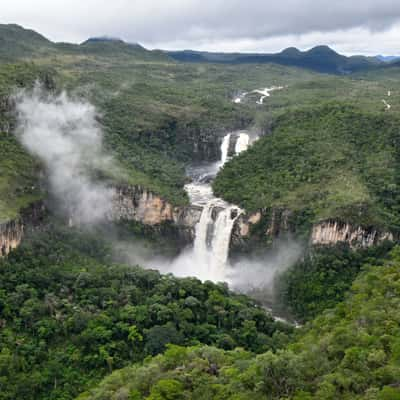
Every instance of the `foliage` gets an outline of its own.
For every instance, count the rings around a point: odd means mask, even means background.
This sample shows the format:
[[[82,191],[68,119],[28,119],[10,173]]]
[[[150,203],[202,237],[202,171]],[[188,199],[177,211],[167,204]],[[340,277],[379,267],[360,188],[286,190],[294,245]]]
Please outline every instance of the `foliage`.
[[[331,247],[318,247],[310,250],[303,260],[297,262],[277,278],[275,284],[275,293],[277,293],[277,300],[280,308],[302,322],[314,318],[325,310],[333,307],[343,300],[352,283],[359,273],[362,267],[369,265],[377,265],[383,262],[385,257],[394,245],[389,242],[376,247],[355,250],[346,245],[339,245]]]
[[[101,400],[123,398],[150,399],[153,393],[159,393],[158,386],[166,387],[163,400],[171,393],[176,398],[199,400],[206,399],[246,400],[253,399],[332,400],[336,399],[351,400],[400,399],[399,379],[400,373],[400,317],[398,311],[400,304],[400,251],[397,247],[392,253],[392,259],[382,266],[365,266],[363,271],[353,284],[351,291],[344,301],[298,331],[296,340],[285,349],[254,356],[240,350],[226,352],[208,347],[185,348],[172,346],[162,355],[148,360],[142,365],[137,364],[112,374],[96,388],[81,395],[78,400]],[[117,397],[125,392],[127,397]]]
[[[271,134],[264,136],[246,152],[236,157],[224,167],[214,182],[214,192],[228,201],[238,204],[249,210],[262,209],[266,207],[276,207],[296,211],[307,211],[311,217],[311,223],[326,219],[331,219],[396,231],[400,230],[400,215],[398,205],[400,201],[399,158],[399,119],[393,115],[367,112],[350,105],[338,103],[329,103],[322,105],[285,113],[274,120]]]
[[[209,344],[232,348],[240,346],[257,353],[278,347],[285,344],[292,328],[284,324],[277,323],[249,298],[230,292],[225,284],[202,283],[194,278],[179,279],[169,275],[164,276],[156,271],[121,265],[110,264],[110,250],[97,236],[66,230],[48,228],[46,232],[38,233],[7,258],[0,261],[0,349],[0,399],[70,399],[109,372],[163,351],[168,343],[183,345]],[[162,385],[152,394],[155,399],[163,392]]]
[[[27,206],[32,202],[42,196],[38,183],[37,176],[39,165],[24,151],[15,138],[10,134],[0,133],[0,195],[0,222],[16,217],[21,209]],[[12,153],[12,157],[8,156]]]

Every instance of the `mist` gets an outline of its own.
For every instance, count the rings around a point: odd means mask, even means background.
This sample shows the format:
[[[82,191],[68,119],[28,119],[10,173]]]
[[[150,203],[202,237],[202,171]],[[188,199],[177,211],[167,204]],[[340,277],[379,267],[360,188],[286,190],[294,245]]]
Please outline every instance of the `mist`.
[[[96,119],[97,115],[95,107],[86,101],[71,99],[65,92],[55,95],[47,93],[40,84],[36,84],[34,89],[19,91],[15,96],[17,115],[17,124],[16,135],[24,147],[32,154],[36,156],[44,163],[48,175],[50,190],[56,201],[57,208],[75,224],[91,224],[99,222],[104,219],[111,209],[113,191],[97,181],[93,178],[93,171],[113,168],[111,158],[105,156],[102,150],[103,133]]]

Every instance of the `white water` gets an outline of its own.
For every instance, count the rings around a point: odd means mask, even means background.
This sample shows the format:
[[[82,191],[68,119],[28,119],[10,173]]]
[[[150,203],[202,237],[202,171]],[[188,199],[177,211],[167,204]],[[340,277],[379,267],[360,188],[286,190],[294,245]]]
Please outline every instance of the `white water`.
[[[228,261],[229,249],[232,231],[234,223],[241,213],[242,211],[235,206],[229,205],[226,208],[219,212],[216,222],[215,222],[212,246],[213,263],[218,270],[225,276],[226,274],[225,268],[226,268]]]
[[[242,212],[240,208],[214,196],[210,182],[229,158],[229,148],[232,134],[227,134],[223,139],[221,146],[221,158],[219,162],[206,164],[191,168],[187,173],[192,177],[193,182],[185,186],[192,204],[203,207],[200,219],[195,228],[195,238],[193,248],[187,251],[174,262],[170,271],[177,275],[184,276],[195,276],[203,280],[222,281],[227,281],[229,273],[229,250],[232,231],[235,222]],[[250,140],[247,132],[238,132],[235,147],[235,153],[238,154],[248,148]]]
[[[229,132],[223,139],[221,146],[221,156],[220,165],[223,166],[226,162],[228,158],[228,153],[231,136],[231,135]]]
[[[250,139],[249,135],[246,133],[239,133],[239,135],[235,145],[235,153],[238,154],[244,151],[249,147]]]
[[[383,99],[382,101],[388,111],[389,110],[391,109],[391,105],[385,100]]]
[[[266,98],[271,96],[271,92],[284,89],[286,87],[280,86],[273,86],[268,88],[256,89],[249,92],[245,92],[241,94],[233,99],[233,102],[237,104],[241,103],[244,98],[248,95],[254,93],[259,94],[261,95],[260,99],[255,102],[261,106],[264,102],[265,98]]]

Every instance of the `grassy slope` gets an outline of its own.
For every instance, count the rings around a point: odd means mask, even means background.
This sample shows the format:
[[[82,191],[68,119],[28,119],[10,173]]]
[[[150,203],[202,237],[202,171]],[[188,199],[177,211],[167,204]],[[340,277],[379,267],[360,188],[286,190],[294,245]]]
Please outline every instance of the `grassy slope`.
[[[36,200],[40,199],[42,195],[40,191],[37,179],[37,175],[39,168],[38,163],[24,151],[14,137],[10,134],[0,133],[0,191],[1,195],[0,200],[0,223],[18,216],[20,210]]]
[[[9,128],[13,117],[9,115],[9,109],[7,98],[10,93],[17,88],[32,86],[35,79],[40,78],[45,80],[49,73],[47,69],[41,69],[31,64],[0,64],[0,172],[0,222],[16,217],[21,209],[27,206],[33,201],[41,197],[37,179],[39,168],[38,162],[31,157],[22,147],[11,133],[5,133]]]
[[[398,205],[399,187],[398,164],[399,160],[398,145],[400,139],[398,131],[399,118],[392,113],[367,112],[349,104],[337,103],[322,105],[285,113],[274,120],[271,134],[262,138],[247,152],[234,159],[226,165],[215,181],[214,188],[218,195],[249,210],[254,210],[267,207],[279,207],[297,211],[307,210],[313,221],[331,218],[337,218],[347,221],[399,230],[400,224]]]
[[[400,259],[398,250],[393,253],[393,259],[384,266],[375,267],[367,266],[354,283],[345,301],[299,330],[297,340],[286,348],[275,353],[270,352],[254,357],[241,350],[226,352],[208,347],[186,348],[172,347],[163,355],[148,360],[142,365],[138,364],[114,373],[93,390],[80,396],[79,400],[101,400],[122,398],[154,400],[159,399],[187,399],[200,400],[204,399],[235,400],[267,399],[320,400],[396,400],[400,398],[398,379],[400,375],[400,336],[398,311],[400,295]]]

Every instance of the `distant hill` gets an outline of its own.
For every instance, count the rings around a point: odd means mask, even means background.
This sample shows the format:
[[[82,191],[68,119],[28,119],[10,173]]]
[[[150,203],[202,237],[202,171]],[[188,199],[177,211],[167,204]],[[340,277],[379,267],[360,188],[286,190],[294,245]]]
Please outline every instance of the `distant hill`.
[[[13,62],[18,60],[35,59],[52,55],[73,54],[90,54],[100,56],[129,57],[132,56],[136,58],[148,61],[153,60],[172,61],[166,54],[159,51],[151,51],[146,49],[139,44],[135,43],[126,43],[120,39],[105,36],[90,38],[81,44],[61,43],[55,43],[49,40],[40,34],[34,31],[15,24],[0,24],[0,61]]]
[[[391,62],[400,60],[400,56],[387,56],[379,55],[375,57],[380,61],[388,63],[392,63]]]
[[[33,30],[27,29],[15,24],[8,24],[6,25],[0,24],[0,60],[16,60],[16,59],[43,55],[54,50],[54,44],[43,36]]]
[[[133,57],[139,60],[154,61],[174,61],[194,63],[251,64],[261,64],[270,63],[303,68],[318,72],[334,74],[348,74],[388,65],[388,61],[396,61],[383,56],[372,57],[358,56],[347,57],[336,52],[327,46],[318,46],[306,51],[301,51],[293,47],[286,49],[279,53],[274,54],[254,53],[224,53],[202,52],[189,50],[179,51],[151,51],[146,49],[138,43],[127,43],[119,38],[106,36],[92,37],[80,44],[62,43],[54,43],[35,31],[27,29],[15,24],[0,25],[0,60],[10,62],[23,59],[33,59],[60,54],[77,54],[122,58]]]
[[[310,69],[318,72],[340,74],[347,74],[364,70],[381,65],[383,62],[374,57],[356,56],[347,57],[339,54],[327,46],[318,46],[304,52],[292,47],[275,54],[251,53],[247,54],[241,53],[220,53],[202,52],[189,50],[179,51],[170,51],[166,53],[177,61],[186,62],[205,62],[234,64],[251,63],[273,63]]]

